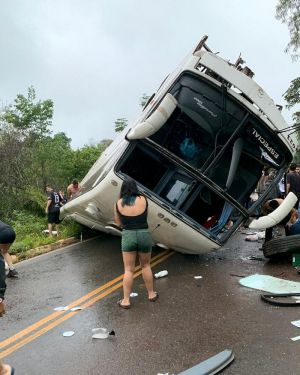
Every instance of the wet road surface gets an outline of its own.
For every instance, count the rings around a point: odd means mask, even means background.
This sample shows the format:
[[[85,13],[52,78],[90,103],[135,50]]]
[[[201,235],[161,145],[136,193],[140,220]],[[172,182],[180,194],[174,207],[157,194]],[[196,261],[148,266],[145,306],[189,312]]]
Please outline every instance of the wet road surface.
[[[16,368],[16,375],[54,374],[153,375],[160,373],[176,374],[226,349],[232,349],[236,360],[222,372],[227,375],[240,374],[284,374],[291,375],[300,373],[299,359],[300,341],[294,342],[289,339],[300,334],[300,330],[291,325],[291,321],[300,319],[300,309],[296,307],[275,307],[260,300],[260,292],[241,286],[238,282],[241,277],[260,273],[300,282],[300,277],[291,266],[291,261],[272,263],[265,259],[258,249],[262,244],[246,242],[244,234],[238,233],[220,251],[195,257],[156,249],[153,254],[154,263],[153,272],[168,269],[168,277],[155,280],[155,287],[161,297],[154,303],[148,301],[142,279],[137,268],[133,291],[139,295],[132,299],[132,309],[123,311],[115,303],[122,296],[121,284],[123,268],[120,251],[120,238],[103,236],[23,262],[18,265],[20,280],[7,280],[7,315],[0,320],[0,351],[5,360]],[[92,339],[92,328],[104,327],[115,331],[116,335],[105,340]],[[55,306],[84,306],[82,311],[54,311]],[[61,333],[72,330],[76,333],[71,337],[63,337]],[[249,255],[261,256],[263,260],[246,260]],[[203,276],[197,280],[193,276]]]

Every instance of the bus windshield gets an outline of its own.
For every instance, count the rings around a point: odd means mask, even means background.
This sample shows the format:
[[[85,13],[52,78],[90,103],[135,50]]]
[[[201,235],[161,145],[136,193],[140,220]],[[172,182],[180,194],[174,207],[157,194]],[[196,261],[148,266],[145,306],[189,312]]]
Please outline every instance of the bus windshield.
[[[149,138],[132,142],[132,146],[120,163],[119,171],[130,176],[173,208],[187,219],[208,230],[211,234],[220,236],[220,232],[230,217],[247,210],[247,203],[251,194],[255,189],[264,168],[271,168],[275,178],[285,160],[286,148],[266,124],[228,93],[225,87],[216,86],[196,75],[186,72],[175,82],[170,91],[179,104],[165,124]],[[213,230],[215,221],[219,223],[219,229]]]

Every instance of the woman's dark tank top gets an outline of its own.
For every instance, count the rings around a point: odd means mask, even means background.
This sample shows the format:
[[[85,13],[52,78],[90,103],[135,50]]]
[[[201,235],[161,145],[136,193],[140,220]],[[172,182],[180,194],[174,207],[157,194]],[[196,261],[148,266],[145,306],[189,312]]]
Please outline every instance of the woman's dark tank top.
[[[148,211],[147,213],[148,207],[148,203],[146,199],[146,207],[144,212],[136,216],[128,216],[124,215],[119,211],[117,203],[116,205],[116,209],[119,215],[123,228],[123,229],[128,230],[148,229],[147,217]]]

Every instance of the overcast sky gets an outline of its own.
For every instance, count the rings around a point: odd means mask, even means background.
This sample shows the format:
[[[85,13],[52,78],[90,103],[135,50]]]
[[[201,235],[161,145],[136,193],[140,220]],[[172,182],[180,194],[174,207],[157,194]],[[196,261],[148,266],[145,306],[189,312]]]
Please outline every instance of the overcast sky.
[[[108,138],[114,139],[114,120],[125,116],[131,123],[140,112],[139,101],[143,93],[152,94],[167,74],[173,70],[206,33],[209,37],[208,44],[211,49],[230,61],[235,62],[240,52],[249,67],[255,72],[255,79],[279,105],[283,103],[282,95],[293,79],[300,74],[299,62],[294,64],[284,50],[289,40],[288,28],[275,19],[276,0],[123,0],[11,0],[1,2],[0,23],[0,101],[3,105],[11,103],[18,93],[26,94],[28,86],[33,85],[40,100],[52,99],[54,103],[53,131],[66,133],[72,140],[72,146],[76,148]],[[291,114],[284,110],[285,119],[291,123]]]

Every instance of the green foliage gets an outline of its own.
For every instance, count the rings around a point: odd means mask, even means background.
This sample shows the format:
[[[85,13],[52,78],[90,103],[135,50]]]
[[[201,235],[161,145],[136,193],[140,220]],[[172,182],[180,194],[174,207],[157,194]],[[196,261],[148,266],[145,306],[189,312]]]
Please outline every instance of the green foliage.
[[[300,46],[300,5],[299,0],[279,0],[276,7],[276,18],[283,23],[287,25],[290,33],[290,40],[287,46],[285,52],[292,52],[292,57],[296,58],[300,56],[296,53]]]
[[[293,80],[292,80],[291,84],[287,91],[285,92],[284,97],[288,104],[287,107],[290,108],[295,105],[299,103],[300,103],[300,77],[297,78]]]
[[[49,126],[52,126],[53,108],[53,100],[48,100],[35,102],[36,100],[36,94],[34,89],[32,86],[28,88],[27,97],[18,93],[14,104],[5,109],[2,118],[7,124],[12,124],[14,128],[20,131],[23,135],[40,138],[50,133]]]
[[[125,129],[128,124],[128,120],[125,118],[118,118],[115,122],[115,132],[119,133],[120,132],[121,132]]]
[[[69,176],[69,182],[74,178],[81,180],[86,174],[102,153],[108,146],[112,141],[110,140],[104,140],[96,145],[87,145],[82,148],[77,150],[73,152],[72,157],[72,166],[71,173]]]
[[[39,217],[26,211],[14,211],[11,220],[7,221],[14,229],[16,233],[16,240],[9,251],[13,254],[18,254],[18,257],[25,258],[26,251],[35,248],[53,243],[57,241],[57,236],[50,237],[43,232],[47,227],[46,215],[43,217]],[[71,219],[65,220],[60,224],[60,238],[64,238],[73,237],[80,238],[81,233],[87,229],[75,222]]]

